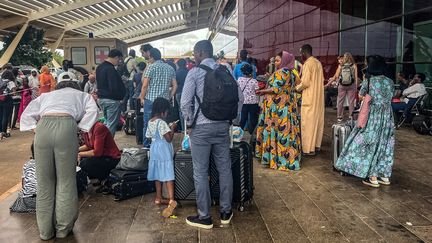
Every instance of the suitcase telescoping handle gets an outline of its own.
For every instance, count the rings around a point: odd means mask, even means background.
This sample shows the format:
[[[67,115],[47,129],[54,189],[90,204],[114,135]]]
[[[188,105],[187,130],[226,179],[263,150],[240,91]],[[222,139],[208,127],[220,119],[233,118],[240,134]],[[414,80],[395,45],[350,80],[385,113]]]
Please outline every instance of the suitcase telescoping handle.
[[[233,147],[233,142],[234,144],[233,139],[234,141],[233,134],[233,125],[231,124],[229,129],[230,143],[230,149],[234,148]]]

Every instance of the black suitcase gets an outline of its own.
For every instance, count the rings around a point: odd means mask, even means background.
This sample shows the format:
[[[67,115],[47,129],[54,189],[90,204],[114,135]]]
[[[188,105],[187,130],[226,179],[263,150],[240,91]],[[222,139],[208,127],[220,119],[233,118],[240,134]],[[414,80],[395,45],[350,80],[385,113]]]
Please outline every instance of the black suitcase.
[[[175,187],[174,194],[176,199],[181,200],[195,200],[196,197],[193,174],[193,168],[191,152],[189,151],[178,151],[175,155],[174,160],[175,182]]]
[[[251,200],[253,196],[253,175],[252,152],[250,145],[244,141],[239,143],[234,143],[233,147],[230,152],[232,163],[233,185],[233,202],[238,203],[238,207],[239,211],[244,211],[245,204]],[[192,157],[190,152],[184,151],[180,151],[176,153],[174,161],[175,173],[175,198],[179,200],[196,200],[196,194],[194,185]],[[215,203],[219,198],[220,193],[219,182],[219,177],[218,172],[212,158],[210,158],[209,174],[211,195]]]
[[[123,129],[126,135],[135,135],[136,131],[136,111],[134,110],[128,110],[125,117],[125,123],[123,127]]]
[[[143,144],[143,116],[142,107],[140,99],[136,99],[136,114],[135,125],[135,129],[136,141],[137,145],[139,145]]]
[[[110,173],[108,181],[108,184],[110,188],[110,192],[115,196],[114,200],[118,201],[123,200],[134,197],[143,195],[149,193],[155,192],[156,190],[154,181],[147,181],[147,171],[129,171],[116,169],[112,169]]]
[[[246,142],[242,141],[243,142],[234,142],[233,146],[230,150],[231,161],[232,163],[233,187],[233,202],[238,204],[238,210],[242,212],[244,209],[245,204],[252,200],[254,187],[253,184],[253,160],[252,149],[250,145]],[[211,195],[214,200],[218,199],[220,195],[219,179],[219,175],[212,157],[211,159],[210,166],[210,181]]]

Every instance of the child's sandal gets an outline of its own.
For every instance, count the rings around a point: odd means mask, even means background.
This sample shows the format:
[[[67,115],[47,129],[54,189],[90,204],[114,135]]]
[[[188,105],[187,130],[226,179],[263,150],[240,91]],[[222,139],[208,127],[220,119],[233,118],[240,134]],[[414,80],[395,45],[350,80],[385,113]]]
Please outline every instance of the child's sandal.
[[[175,209],[177,206],[177,202],[173,200],[174,201],[170,201],[170,202],[167,207],[167,208],[164,209],[162,213],[162,216],[166,218],[167,218],[174,214],[173,213]]]

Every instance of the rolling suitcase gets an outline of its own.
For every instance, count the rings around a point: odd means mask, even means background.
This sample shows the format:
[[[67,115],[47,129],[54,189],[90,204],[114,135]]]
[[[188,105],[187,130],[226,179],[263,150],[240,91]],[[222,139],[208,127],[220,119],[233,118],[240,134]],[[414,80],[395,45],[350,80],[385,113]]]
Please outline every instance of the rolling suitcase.
[[[230,153],[232,165],[231,164],[233,179],[233,202],[238,204],[238,210],[242,212],[244,210],[246,202],[247,204],[253,197],[253,192],[254,188],[253,183],[253,160],[252,149],[250,145],[246,142],[242,141],[243,142],[235,142],[230,150]],[[211,194],[213,199],[218,199],[220,194],[219,179],[219,175],[212,157],[211,159],[210,166],[210,182]]]
[[[177,200],[195,200],[196,197],[193,174],[193,168],[191,152],[189,151],[179,151],[175,153],[174,162],[175,182],[175,186],[174,195]]]
[[[147,181],[147,171],[132,171],[126,170],[113,169],[110,173],[108,181],[108,185],[111,193],[115,196],[114,200],[118,201],[123,200],[134,197],[143,195],[149,193],[155,192],[156,190],[154,181]]]
[[[141,104],[139,99],[136,100],[136,105],[137,109],[136,111],[135,128],[135,132],[137,146],[143,144],[143,112]]]
[[[336,165],[337,160],[345,145],[346,141],[354,126],[352,121],[346,123],[334,124],[332,127],[333,132],[332,133],[333,137],[332,142],[332,151],[333,169],[340,172],[341,175],[345,175],[345,173],[341,171],[339,171],[335,165]]]
[[[135,135],[136,129],[136,111],[134,110],[128,110],[125,117],[125,123],[123,127],[123,129],[126,135]]]

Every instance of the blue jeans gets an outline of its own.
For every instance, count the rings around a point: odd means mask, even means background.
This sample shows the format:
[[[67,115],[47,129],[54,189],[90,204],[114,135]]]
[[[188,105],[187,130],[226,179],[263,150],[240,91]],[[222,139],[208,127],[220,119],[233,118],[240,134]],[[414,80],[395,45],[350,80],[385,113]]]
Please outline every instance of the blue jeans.
[[[409,99],[408,103],[402,102],[394,103],[390,104],[392,105],[393,112],[404,111],[403,114],[405,118],[406,116],[407,121],[411,121],[412,118],[411,111],[414,105],[417,100],[417,98],[409,98]]]
[[[219,175],[220,195],[220,212],[224,212],[227,213],[231,211],[231,206],[233,194],[233,180],[231,166],[230,147],[229,122],[220,122],[222,123],[203,124],[197,125],[192,129],[190,140],[192,144],[191,146],[191,150],[193,165],[193,174],[196,193],[196,199],[198,214],[201,219],[210,218],[211,196],[209,185],[209,171],[210,155],[212,155]]]
[[[143,147],[150,147],[151,141],[151,139],[150,139],[145,136],[149,120],[151,119],[151,115],[153,102],[145,98],[143,108],[144,109],[143,116]]]
[[[99,99],[98,102],[103,111],[105,119],[106,119],[105,124],[107,126],[111,133],[113,137],[114,137],[118,124],[120,118],[121,108],[121,102],[116,100],[106,99]]]

